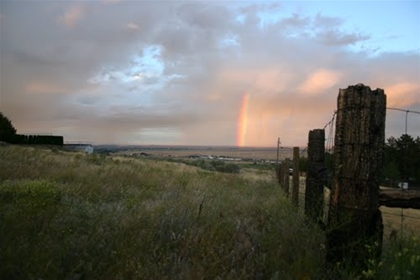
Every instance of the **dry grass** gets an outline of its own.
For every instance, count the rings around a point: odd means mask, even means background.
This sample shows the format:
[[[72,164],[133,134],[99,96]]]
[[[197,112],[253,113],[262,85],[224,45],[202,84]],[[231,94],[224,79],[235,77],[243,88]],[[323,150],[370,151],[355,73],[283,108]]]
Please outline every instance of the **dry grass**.
[[[408,234],[413,234],[417,233],[420,238],[420,210],[413,209],[391,208],[383,206],[380,209],[383,216],[383,220],[385,228],[385,237],[389,237],[393,232],[400,232],[402,223],[403,233],[405,232]]]
[[[317,226],[311,223],[286,199],[269,170],[246,168],[240,174],[227,174],[207,171],[180,163],[121,157],[109,157],[13,146],[0,146],[0,279],[247,279],[326,279],[323,257],[325,253],[324,234]],[[395,273],[405,272],[405,279],[420,279],[420,240],[408,236],[403,242],[387,248],[381,261],[372,260],[360,276],[353,271],[335,271],[345,279],[394,279]]]
[[[52,279],[64,278],[69,279],[147,279],[156,278],[185,279],[218,278],[228,279],[269,278],[294,279],[322,273],[323,234],[316,226],[306,222],[303,216],[295,212],[273,180],[252,175],[210,172],[182,164],[149,160],[116,158],[10,146],[0,148],[0,244],[0,279],[31,279],[35,278]]]

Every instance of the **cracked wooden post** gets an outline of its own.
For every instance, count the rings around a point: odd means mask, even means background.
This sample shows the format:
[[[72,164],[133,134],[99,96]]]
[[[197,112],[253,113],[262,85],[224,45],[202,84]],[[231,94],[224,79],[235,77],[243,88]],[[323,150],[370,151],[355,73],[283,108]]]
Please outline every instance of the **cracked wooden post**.
[[[327,237],[327,261],[332,264],[339,262],[348,261],[360,268],[364,267],[371,256],[366,248],[375,249],[378,257],[381,251],[383,226],[378,200],[379,194],[379,177],[382,165],[385,135],[386,97],[382,89],[371,90],[370,87],[359,84],[345,89],[339,89],[334,150],[334,177],[332,186]]]
[[[324,183],[327,177],[325,165],[325,133],[324,129],[314,129],[309,132],[308,151],[308,167],[306,180],[305,203],[305,214],[315,222],[320,222],[323,216],[324,198]]]
[[[299,147],[294,147],[293,150],[293,167],[292,186],[292,203],[296,206],[298,206],[299,192],[299,177],[300,179],[299,170]]]
[[[289,176],[290,159],[288,158],[286,158],[282,163],[282,173],[283,177],[282,182],[282,187],[287,197],[288,196],[289,196],[290,174]]]

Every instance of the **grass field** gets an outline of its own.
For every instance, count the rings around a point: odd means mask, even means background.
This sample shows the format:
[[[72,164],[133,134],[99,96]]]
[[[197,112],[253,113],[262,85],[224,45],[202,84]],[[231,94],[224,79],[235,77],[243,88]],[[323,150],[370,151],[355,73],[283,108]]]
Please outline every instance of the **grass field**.
[[[121,157],[112,157],[65,152],[56,149],[10,146],[0,146],[0,279],[327,279],[331,273],[325,270],[324,258],[325,248],[323,231],[309,221],[286,199],[269,170],[242,169],[238,174],[213,172],[180,163]],[[404,270],[404,279],[420,279],[420,241],[415,234],[403,238],[402,243],[389,244],[380,261],[372,260],[367,269],[357,273],[350,268],[336,269],[334,275],[347,279],[398,279]]]

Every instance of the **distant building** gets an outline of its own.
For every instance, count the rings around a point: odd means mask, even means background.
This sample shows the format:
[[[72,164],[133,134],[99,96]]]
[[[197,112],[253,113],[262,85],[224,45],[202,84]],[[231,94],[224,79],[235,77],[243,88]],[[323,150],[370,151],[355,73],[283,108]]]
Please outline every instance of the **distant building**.
[[[91,146],[87,146],[84,151],[85,151],[86,154],[92,154],[94,150],[95,149]]]
[[[70,150],[76,151],[83,152],[87,154],[91,154],[94,152],[94,148],[93,148],[92,144],[88,143],[84,143],[80,142],[78,143],[68,143],[64,144],[65,147]]]

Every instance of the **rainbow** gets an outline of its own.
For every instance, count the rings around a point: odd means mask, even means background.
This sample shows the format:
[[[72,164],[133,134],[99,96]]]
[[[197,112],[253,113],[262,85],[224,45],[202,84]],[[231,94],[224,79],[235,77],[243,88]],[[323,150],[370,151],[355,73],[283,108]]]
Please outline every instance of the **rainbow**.
[[[249,94],[245,93],[242,99],[241,106],[239,114],[238,122],[237,139],[237,146],[242,147],[245,145],[246,131],[247,133],[248,115],[247,117],[248,112]]]

